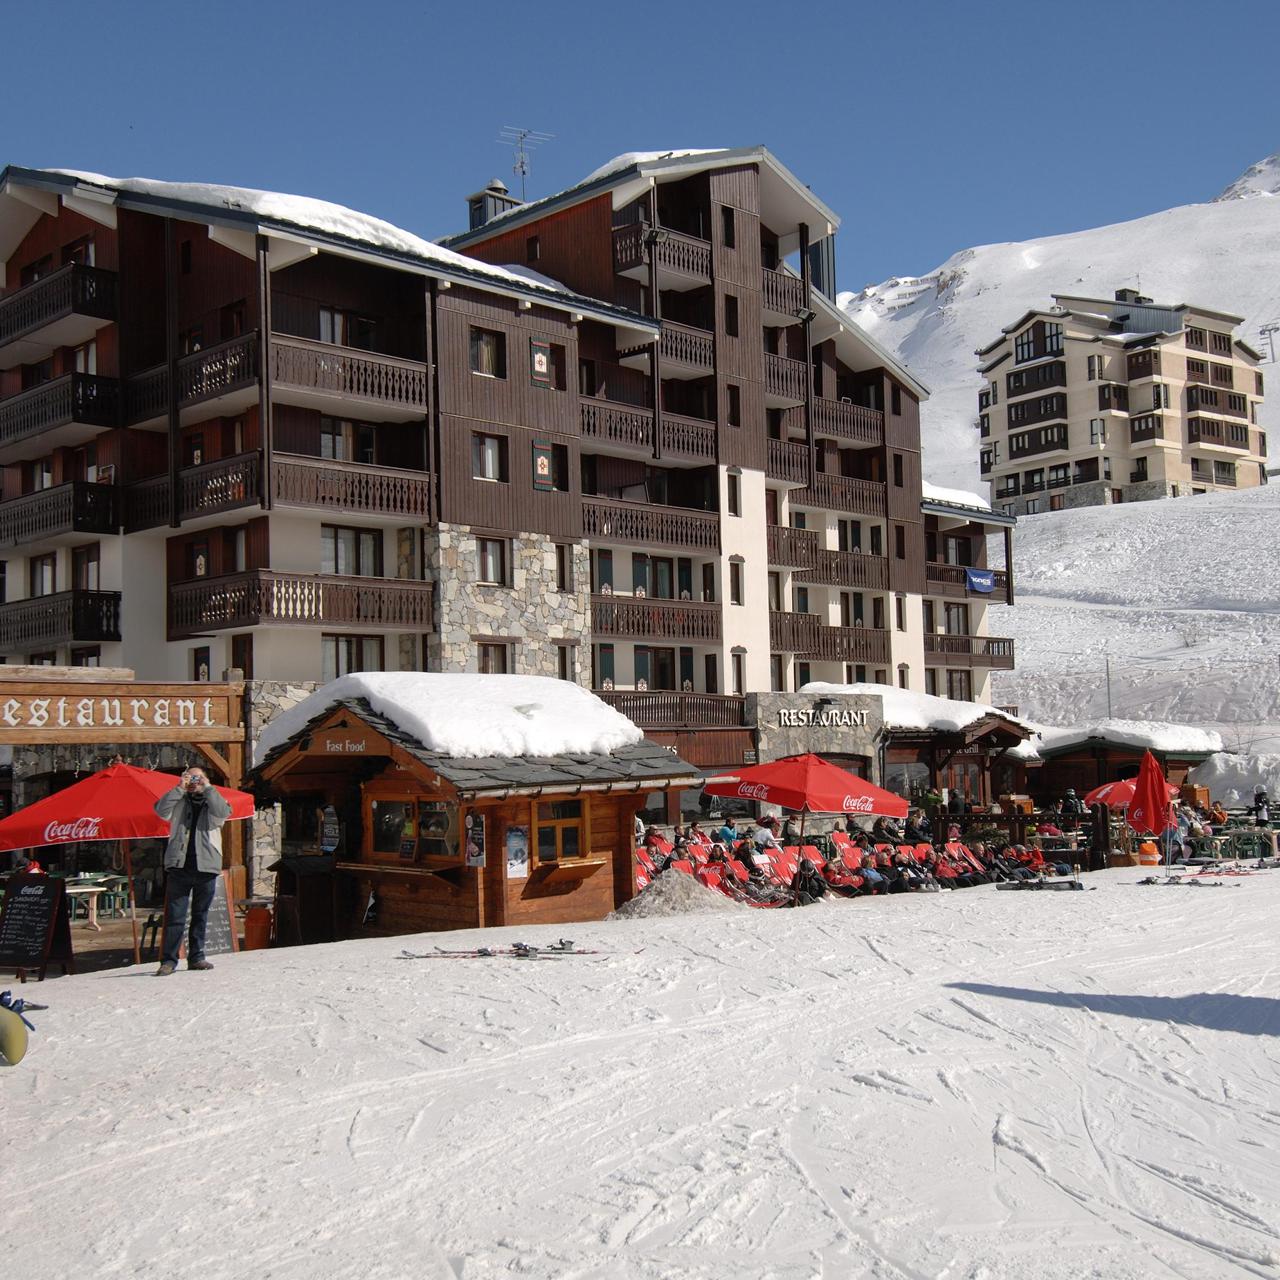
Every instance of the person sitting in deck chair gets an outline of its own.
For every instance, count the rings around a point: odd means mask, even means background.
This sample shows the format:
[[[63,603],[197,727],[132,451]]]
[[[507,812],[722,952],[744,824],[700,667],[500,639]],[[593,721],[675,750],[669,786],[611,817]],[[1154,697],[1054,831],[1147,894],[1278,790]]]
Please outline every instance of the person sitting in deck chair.
[[[804,906],[811,905],[825,895],[828,886],[810,858],[802,858],[798,869],[790,884],[792,899],[791,906]]]

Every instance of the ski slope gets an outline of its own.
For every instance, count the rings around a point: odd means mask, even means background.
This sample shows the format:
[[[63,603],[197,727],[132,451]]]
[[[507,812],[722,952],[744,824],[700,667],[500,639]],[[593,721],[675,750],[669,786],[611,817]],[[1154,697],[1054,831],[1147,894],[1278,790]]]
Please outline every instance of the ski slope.
[[[921,409],[926,477],[988,492],[978,475],[977,398],[980,382],[974,350],[989,343],[1029,308],[1049,306],[1054,292],[1110,298],[1119,286],[1136,286],[1159,302],[1188,302],[1245,316],[1240,336],[1257,345],[1259,325],[1280,318],[1280,199],[1271,198],[1280,184],[1280,156],[1272,156],[1249,170],[1211,202],[1184,206],[1134,220],[1070,234],[964,249],[926,275],[896,277],[856,293],[840,293],[839,303],[861,327],[896,354],[933,392]],[[1260,418],[1264,427],[1280,422],[1275,394]]]
[[[1022,717],[1062,725],[1107,715],[1106,659],[1111,661],[1111,714],[1122,718],[1164,720],[1216,728],[1231,751],[1280,751],[1280,558],[1276,550],[1280,523],[1280,487],[1268,486],[1244,491],[1043,514],[1021,520],[1014,536],[1016,605],[1011,609],[992,607],[991,631],[1016,638],[1017,670],[993,673],[993,701],[1017,705]]]
[[[1280,870],[1215,888],[1136,888],[1137,870],[1095,873],[1088,893],[1003,893],[993,889],[573,927],[578,942],[609,954],[552,961],[396,959],[400,949],[554,937],[547,928],[356,942],[223,957],[214,972],[155,980],[139,968],[54,980],[26,993],[50,1005],[21,1067],[0,1070],[6,1120],[0,1134],[1,1259],[24,1280],[76,1276],[224,1280],[480,1280],[515,1276],[565,1280],[807,1280],[854,1277],[1038,1280],[1273,1277],[1280,1266],[1275,918],[1280,909]]]

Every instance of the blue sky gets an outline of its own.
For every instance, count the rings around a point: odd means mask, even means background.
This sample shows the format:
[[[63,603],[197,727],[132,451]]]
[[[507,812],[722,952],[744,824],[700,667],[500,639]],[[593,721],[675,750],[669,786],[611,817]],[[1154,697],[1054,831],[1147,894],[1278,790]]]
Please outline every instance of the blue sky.
[[[216,181],[309,194],[349,204],[434,238],[464,225],[463,196],[497,174],[513,185],[510,151],[495,142],[503,124],[526,125],[556,135],[533,155],[531,197],[569,185],[611,156],[625,150],[765,144],[843,216],[838,262],[841,287],[854,289],[896,273],[921,273],[971,244],[1077,230],[1211,197],[1248,165],[1280,149],[1280,118],[1273,93],[1280,21],[1274,4],[1137,3],[931,3],[896,0],[809,5],[608,0],[543,4],[297,3],[293,0],[89,4],[60,3],[57,21],[38,3],[7,6],[5,75],[0,79],[0,161],[176,179]]]

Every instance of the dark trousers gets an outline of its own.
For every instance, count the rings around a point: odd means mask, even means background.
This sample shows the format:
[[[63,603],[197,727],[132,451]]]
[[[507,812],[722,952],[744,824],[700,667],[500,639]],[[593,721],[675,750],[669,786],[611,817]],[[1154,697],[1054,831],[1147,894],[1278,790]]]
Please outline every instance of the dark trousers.
[[[183,935],[187,930],[188,912],[190,908],[190,926],[187,950],[188,963],[203,959],[207,918],[218,879],[217,873],[193,872],[181,867],[173,867],[166,871],[167,903],[165,916],[162,960],[177,965]]]

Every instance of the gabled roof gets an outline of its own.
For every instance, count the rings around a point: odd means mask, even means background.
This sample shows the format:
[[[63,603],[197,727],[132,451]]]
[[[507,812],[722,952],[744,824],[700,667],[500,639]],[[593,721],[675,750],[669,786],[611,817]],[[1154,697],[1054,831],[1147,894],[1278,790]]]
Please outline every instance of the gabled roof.
[[[1012,527],[1016,526],[1016,518],[1002,513],[995,513],[988,502],[975,493],[942,487],[923,482],[921,508],[924,513],[946,517],[963,518],[975,523]]]

